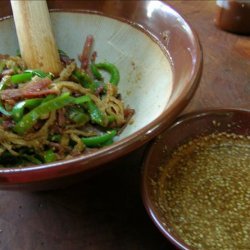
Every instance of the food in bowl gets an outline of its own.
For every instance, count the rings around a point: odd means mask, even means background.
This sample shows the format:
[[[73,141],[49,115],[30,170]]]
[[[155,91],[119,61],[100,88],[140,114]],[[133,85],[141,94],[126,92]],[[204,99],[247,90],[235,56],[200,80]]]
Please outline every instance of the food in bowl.
[[[238,111],[240,115],[235,111],[215,112],[211,114],[192,116],[177,123],[160,139],[153,150],[163,150],[157,155],[151,150],[146,167],[144,190],[144,200],[147,207],[161,231],[181,249],[248,249],[250,238],[250,205],[249,201],[250,181],[250,139],[249,128],[250,112]],[[153,157],[159,157],[160,153],[162,161],[153,162]],[[167,141],[172,139],[177,138],[175,142]],[[244,115],[248,118],[241,120]],[[183,135],[176,135],[182,131]],[[172,137],[168,134],[172,132]]]
[[[44,164],[13,168],[0,168],[0,188],[11,189],[47,189],[58,186],[65,186],[78,180],[89,171],[93,171],[111,164],[115,164],[115,160],[137,149],[154,137],[170,124],[189,102],[198,84],[201,75],[202,63],[202,51],[197,35],[181,15],[165,3],[158,1],[121,1],[110,5],[110,1],[48,1],[52,26],[57,46],[67,52],[70,58],[75,58],[82,49],[82,41],[91,33],[95,39],[95,49],[98,53],[98,62],[106,61],[115,64],[120,74],[119,93],[121,93],[123,102],[135,110],[132,124],[127,126],[114,138],[115,142],[109,146],[65,160]],[[2,33],[0,41],[0,51],[15,56],[18,43],[9,3],[0,2],[0,29]]]
[[[104,147],[113,143],[113,138],[126,125],[133,114],[134,110],[125,106],[118,91],[118,85],[120,78],[119,71],[116,66],[108,62],[96,63],[97,52],[93,50],[94,39],[89,34],[84,45],[82,54],[79,58],[81,63],[80,67],[62,51],[60,51],[60,59],[64,67],[59,76],[55,76],[51,73],[28,69],[20,56],[1,55],[0,62],[1,67],[0,98],[1,102],[0,113],[1,122],[0,127],[0,167],[47,163],[70,158],[87,152],[92,148]],[[108,71],[109,79],[105,78],[100,70]]]

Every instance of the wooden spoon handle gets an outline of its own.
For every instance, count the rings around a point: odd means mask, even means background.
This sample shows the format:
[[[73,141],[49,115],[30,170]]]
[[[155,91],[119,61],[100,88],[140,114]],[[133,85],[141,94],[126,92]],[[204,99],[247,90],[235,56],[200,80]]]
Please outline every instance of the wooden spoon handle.
[[[51,26],[51,22],[46,0],[38,0],[34,1],[28,0],[11,0],[11,4],[15,23],[16,29],[20,50],[22,57],[26,63],[28,68],[35,69],[40,69],[46,72],[50,72],[56,75],[58,75],[62,69],[62,64],[61,64],[57,47],[55,41]]]

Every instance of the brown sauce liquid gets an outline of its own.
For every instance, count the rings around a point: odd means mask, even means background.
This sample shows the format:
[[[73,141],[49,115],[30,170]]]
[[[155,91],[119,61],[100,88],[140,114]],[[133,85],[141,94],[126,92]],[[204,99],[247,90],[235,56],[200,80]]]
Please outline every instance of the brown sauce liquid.
[[[221,133],[195,139],[181,146],[173,153],[171,158],[167,162],[167,167],[162,167],[158,188],[158,206],[161,211],[163,220],[168,227],[169,232],[174,231],[177,236],[193,249],[200,250],[224,250],[249,249],[250,243],[250,150],[250,136],[244,136],[233,134]]]

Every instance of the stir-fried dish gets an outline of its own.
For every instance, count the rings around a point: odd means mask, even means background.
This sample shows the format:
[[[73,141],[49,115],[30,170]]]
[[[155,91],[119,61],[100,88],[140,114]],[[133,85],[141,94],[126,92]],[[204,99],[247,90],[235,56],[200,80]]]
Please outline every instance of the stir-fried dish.
[[[80,65],[66,55],[63,51],[59,50],[61,62],[64,67],[60,75],[56,77],[50,73],[28,69],[20,56],[0,55],[0,71],[1,75],[0,90],[0,166],[23,166],[29,164],[36,164],[47,163],[63,159],[67,159],[100,147],[110,145],[117,134],[128,122],[135,110],[125,107],[117,88],[120,77],[117,67],[109,62],[96,63],[97,54],[93,49],[93,36],[87,36],[82,53],[79,57]]]

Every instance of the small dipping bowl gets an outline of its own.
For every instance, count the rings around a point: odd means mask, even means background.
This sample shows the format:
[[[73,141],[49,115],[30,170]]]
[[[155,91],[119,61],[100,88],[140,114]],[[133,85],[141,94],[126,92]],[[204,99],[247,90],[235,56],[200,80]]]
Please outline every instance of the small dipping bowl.
[[[142,178],[142,196],[145,207],[151,219],[165,237],[169,240],[179,249],[248,249],[250,240],[250,204],[249,200],[250,184],[250,110],[217,109],[186,114],[181,117],[168,129],[151,143],[146,151],[143,167]]]

